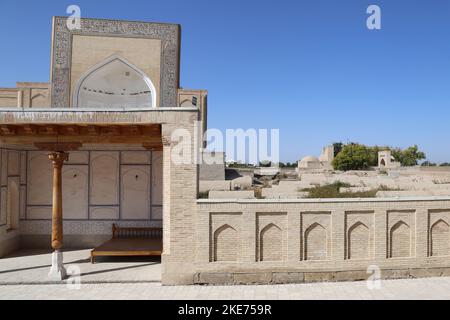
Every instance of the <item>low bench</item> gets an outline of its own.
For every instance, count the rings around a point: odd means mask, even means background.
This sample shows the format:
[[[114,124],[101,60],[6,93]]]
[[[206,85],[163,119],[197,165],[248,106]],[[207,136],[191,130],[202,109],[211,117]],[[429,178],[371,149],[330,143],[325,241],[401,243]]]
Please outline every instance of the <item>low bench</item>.
[[[120,227],[113,223],[112,230],[112,239],[95,248],[91,252],[91,263],[95,263],[95,257],[102,256],[160,256],[162,253],[162,228],[140,227]]]

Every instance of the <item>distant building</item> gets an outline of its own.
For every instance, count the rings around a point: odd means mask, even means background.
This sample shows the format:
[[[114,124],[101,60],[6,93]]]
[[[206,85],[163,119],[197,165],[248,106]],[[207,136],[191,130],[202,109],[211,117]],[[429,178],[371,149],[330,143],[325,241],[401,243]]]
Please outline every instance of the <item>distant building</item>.
[[[298,171],[313,170],[321,170],[319,169],[328,170],[332,170],[332,162],[334,158],[334,149],[333,145],[323,147],[322,153],[319,158],[310,155],[303,158],[298,162]]]
[[[378,154],[378,166],[380,169],[387,168],[398,168],[401,166],[400,162],[395,161],[395,158],[391,155],[391,151],[390,150],[387,150],[383,151],[379,151]]]

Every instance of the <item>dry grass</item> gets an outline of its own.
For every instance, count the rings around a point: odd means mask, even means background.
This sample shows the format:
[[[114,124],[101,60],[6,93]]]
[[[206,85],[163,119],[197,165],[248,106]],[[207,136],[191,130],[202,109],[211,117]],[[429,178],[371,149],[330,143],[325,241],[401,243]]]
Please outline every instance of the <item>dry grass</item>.
[[[344,188],[351,187],[350,184],[338,181],[334,183],[316,187],[303,189],[301,191],[309,192],[307,198],[375,198],[378,191],[400,191],[396,189],[391,189],[383,185],[377,188],[371,190],[358,192],[340,192],[340,188]]]

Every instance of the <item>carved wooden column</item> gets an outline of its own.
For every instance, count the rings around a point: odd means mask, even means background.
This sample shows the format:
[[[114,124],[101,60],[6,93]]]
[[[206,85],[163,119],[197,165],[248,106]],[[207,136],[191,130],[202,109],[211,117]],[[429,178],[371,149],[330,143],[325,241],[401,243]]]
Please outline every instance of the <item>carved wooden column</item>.
[[[52,226],[51,245],[54,251],[52,258],[52,266],[49,273],[49,277],[56,280],[63,280],[66,276],[66,271],[63,264],[63,259],[61,249],[63,245],[63,227],[62,204],[62,168],[64,161],[68,161],[68,153],[64,152],[53,152],[49,154],[49,158],[52,162],[53,168],[53,190],[52,213]]]
[[[63,242],[62,205],[62,168],[64,161],[68,161],[68,153],[64,152],[54,152],[49,154],[49,158],[52,162],[53,166],[53,190],[52,213],[52,242],[51,242],[53,250],[58,250],[62,248]]]
[[[42,150],[50,151],[49,155],[49,159],[52,163],[53,167],[53,190],[52,213],[52,223],[51,246],[54,251],[52,255],[52,265],[48,276],[50,280],[60,281],[66,278],[66,271],[64,267],[62,250],[63,244],[63,220],[62,185],[62,169],[64,162],[68,160],[69,155],[66,151],[76,150],[81,147],[81,143],[35,143],[35,146]]]

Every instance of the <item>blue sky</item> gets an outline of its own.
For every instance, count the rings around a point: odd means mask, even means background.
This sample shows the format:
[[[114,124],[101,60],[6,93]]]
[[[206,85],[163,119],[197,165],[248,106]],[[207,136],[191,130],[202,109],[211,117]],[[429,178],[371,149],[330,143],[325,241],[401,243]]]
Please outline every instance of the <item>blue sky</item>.
[[[49,81],[51,17],[55,15],[66,15],[67,6],[74,3],[81,7],[83,17],[108,18],[180,23],[182,27],[181,85],[186,88],[203,88],[209,90],[209,126],[224,130],[228,128],[280,128],[281,161],[294,161],[307,154],[319,155],[322,146],[337,141],[405,147],[416,143],[425,151],[429,159],[437,162],[450,161],[450,2],[446,1],[315,0],[241,1],[174,0],[80,1],[49,0],[35,1],[0,0],[0,87],[13,87],[16,81]],[[366,9],[371,4],[380,5],[382,14],[382,30],[371,31],[366,28]]]

